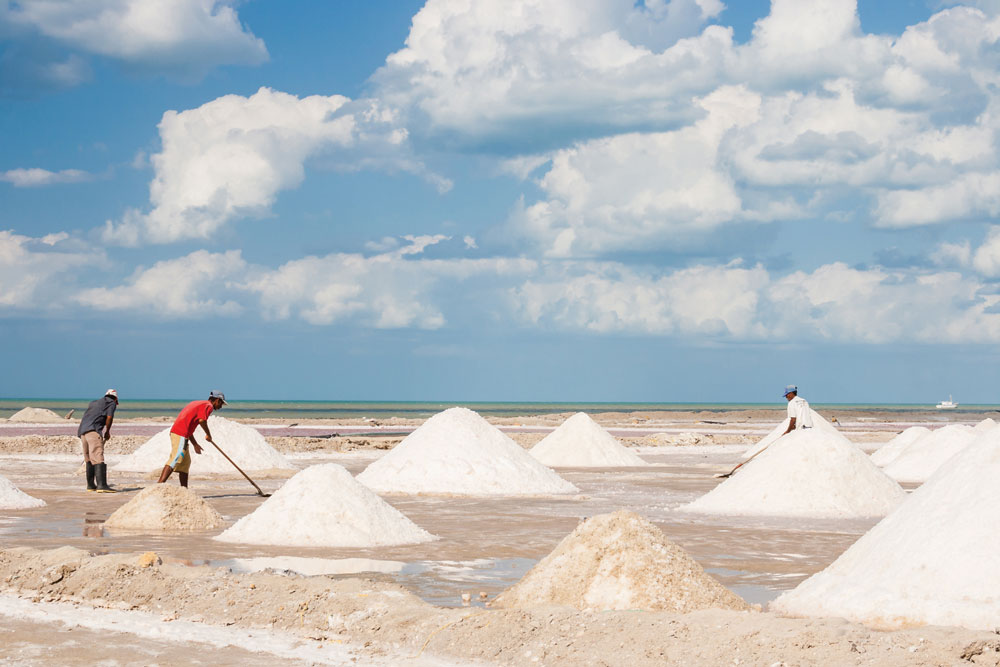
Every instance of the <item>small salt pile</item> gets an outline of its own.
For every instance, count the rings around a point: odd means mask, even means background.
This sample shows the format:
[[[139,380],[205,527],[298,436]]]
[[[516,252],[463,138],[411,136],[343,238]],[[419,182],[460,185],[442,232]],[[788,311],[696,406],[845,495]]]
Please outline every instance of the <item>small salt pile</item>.
[[[110,515],[104,524],[106,528],[132,530],[178,531],[186,531],[216,528],[224,524],[224,518],[205,501],[187,488],[171,484],[155,484],[144,489]]]
[[[743,455],[743,459],[748,459],[762,451],[784,434],[788,427],[790,419],[786,417],[781,424],[777,426],[763,438],[754,445],[746,450]],[[850,442],[839,430],[815,411],[810,409],[810,413],[813,421],[813,428],[829,433],[834,434],[842,439],[846,442]]]
[[[713,607],[740,610],[749,608],[747,603],[717,582],[681,548],[669,540],[658,527],[633,512],[618,511],[593,517],[583,522],[515,585],[496,598],[494,606],[513,608],[554,605],[568,606],[579,609],[648,610],[664,610],[682,613]]]
[[[252,513],[242,518],[215,539],[227,542],[289,546],[368,547],[428,542],[437,538],[415,524],[369,489],[361,485],[340,465],[329,463],[306,468],[287,481],[279,490]]]
[[[905,491],[871,462],[870,458],[854,445],[835,434],[814,428],[794,431],[783,437],[709,493],[678,509],[684,511],[739,515],[803,516],[837,518],[884,516],[905,498]]]
[[[914,426],[906,429],[876,451],[871,456],[871,460],[878,466],[883,467],[887,465],[897,458],[901,453],[915,441],[932,431],[924,426]]]
[[[529,452],[534,458],[547,466],[560,467],[634,467],[649,465],[636,454],[625,447],[584,412],[579,412],[563,422],[560,426],[534,446]]]
[[[32,423],[65,423],[68,421],[53,411],[48,409],[31,407],[24,408],[13,415],[7,420],[11,422]]]
[[[46,506],[45,501],[31,496],[23,492],[19,489],[9,480],[6,477],[0,476],[0,509],[25,509]]]
[[[884,468],[887,475],[900,482],[924,482],[941,466],[953,456],[964,449],[977,437],[978,433],[970,426],[963,424],[953,424],[930,432],[912,443]]]
[[[577,488],[540,463],[510,438],[473,411],[458,406],[434,415],[379,460],[375,461],[357,477],[358,481],[380,493],[414,493],[473,495],[523,495],[575,493]]]
[[[238,466],[245,471],[261,471],[277,469],[297,469],[286,458],[270,446],[256,429],[213,414],[209,417],[208,424],[215,441]],[[113,470],[124,472],[143,472],[158,471],[166,464],[171,453],[170,428],[156,434],[129,456],[125,457]],[[216,473],[239,474],[232,465],[220,454],[218,450],[205,440],[203,431],[199,426],[195,433],[196,440],[202,447],[202,453],[197,455],[189,444],[189,452],[192,458],[191,471],[195,473]]]
[[[1000,568],[995,567],[1000,548],[1000,495],[1000,431],[994,430],[981,436],[909,496],[901,506],[875,526],[831,564],[770,604],[771,610],[793,615],[816,616],[836,616],[885,628],[896,628],[918,624],[955,625],[991,631],[1000,624]]]
[[[984,433],[987,431],[991,430],[997,426],[997,422],[991,418],[988,417],[978,423],[973,427],[976,432],[980,434]]]

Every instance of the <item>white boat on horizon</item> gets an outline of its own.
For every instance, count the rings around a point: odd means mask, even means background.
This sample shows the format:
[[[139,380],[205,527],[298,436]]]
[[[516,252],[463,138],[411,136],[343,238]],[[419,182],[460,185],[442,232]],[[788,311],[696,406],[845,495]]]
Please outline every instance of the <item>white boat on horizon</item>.
[[[954,403],[950,394],[948,400],[939,402],[935,407],[938,409],[954,409],[958,407],[958,403]]]

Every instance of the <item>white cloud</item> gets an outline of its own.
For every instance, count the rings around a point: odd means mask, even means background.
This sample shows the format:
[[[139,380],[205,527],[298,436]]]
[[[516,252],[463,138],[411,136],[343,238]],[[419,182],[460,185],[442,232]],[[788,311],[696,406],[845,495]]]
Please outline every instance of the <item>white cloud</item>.
[[[941,266],[950,266],[965,267],[971,262],[972,256],[971,247],[968,241],[953,243],[945,242],[940,244],[931,254],[931,260],[935,263]]]
[[[342,96],[313,96],[302,98],[264,88],[248,98],[230,94],[188,111],[166,111],[159,126],[163,150],[150,158],[156,173],[150,188],[151,211],[130,210],[120,222],[107,221],[104,230],[104,240],[130,245],[142,242],[165,243],[191,238],[209,238],[230,220],[242,217],[267,215],[279,192],[299,186],[304,179],[307,160],[325,158],[331,168],[351,170],[368,167],[401,170],[424,174],[441,189],[450,186],[446,180],[426,172],[423,165],[409,156],[406,131],[398,126],[391,111],[370,100],[353,102]]]
[[[63,234],[53,234],[37,239],[16,234],[9,230],[0,232],[0,306],[36,310],[46,310],[62,307],[78,273],[90,265],[100,264],[103,254],[99,252],[73,252],[63,251],[55,249],[67,236]]]
[[[991,226],[986,238],[980,247],[976,249],[972,259],[973,266],[980,273],[988,277],[995,278],[1000,277],[1000,226]]]
[[[253,35],[241,22],[234,8],[235,0],[20,0],[0,7],[0,23],[31,29],[68,47],[84,53],[105,56],[129,65],[196,79],[216,66],[232,64],[257,64],[267,60],[268,54],[263,41]]]
[[[40,168],[19,168],[0,172],[0,181],[11,183],[15,187],[35,187],[63,183],[74,183],[87,181],[93,178],[92,174],[85,171],[70,169],[55,172]]]
[[[76,297],[77,302],[101,311],[127,310],[144,311],[159,317],[190,317],[199,318],[222,315],[233,315],[242,311],[242,305],[224,295],[245,279],[248,268],[239,251],[215,253],[200,250],[183,257],[159,262],[147,269],[140,268],[121,286],[84,289]]]

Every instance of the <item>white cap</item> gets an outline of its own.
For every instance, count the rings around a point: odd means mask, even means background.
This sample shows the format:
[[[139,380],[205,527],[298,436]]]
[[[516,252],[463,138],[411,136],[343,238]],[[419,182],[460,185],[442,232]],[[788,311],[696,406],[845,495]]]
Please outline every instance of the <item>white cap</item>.
[[[105,396],[111,396],[115,398],[116,400],[118,399],[118,395],[116,390],[112,388],[106,391]]]

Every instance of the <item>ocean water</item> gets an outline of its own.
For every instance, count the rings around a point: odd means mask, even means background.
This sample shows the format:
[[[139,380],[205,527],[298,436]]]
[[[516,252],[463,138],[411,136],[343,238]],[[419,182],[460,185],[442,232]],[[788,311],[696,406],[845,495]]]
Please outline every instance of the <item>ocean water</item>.
[[[486,416],[526,416],[570,412],[700,411],[717,412],[757,409],[785,409],[783,400],[770,403],[646,403],[592,402],[574,403],[552,402],[469,402],[447,401],[438,402],[360,401],[242,401],[232,400],[222,413],[237,418],[312,419],[364,418],[383,419],[392,417],[425,418],[450,407],[461,405]],[[26,406],[50,409],[62,416],[75,409],[74,417],[79,418],[92,399],[78,398],[56,399],[0,398],[0,418],[7,418]],[[154,417],[174,417],[188,400],[128,400],[122,399],[116,415],[123,418]],[[934,404],[828,404],[812,403],[813,408],[835,410],[917,412],[934,411]],[[985,415],[996,412],[997,405],[969,405],[940,413]]]

